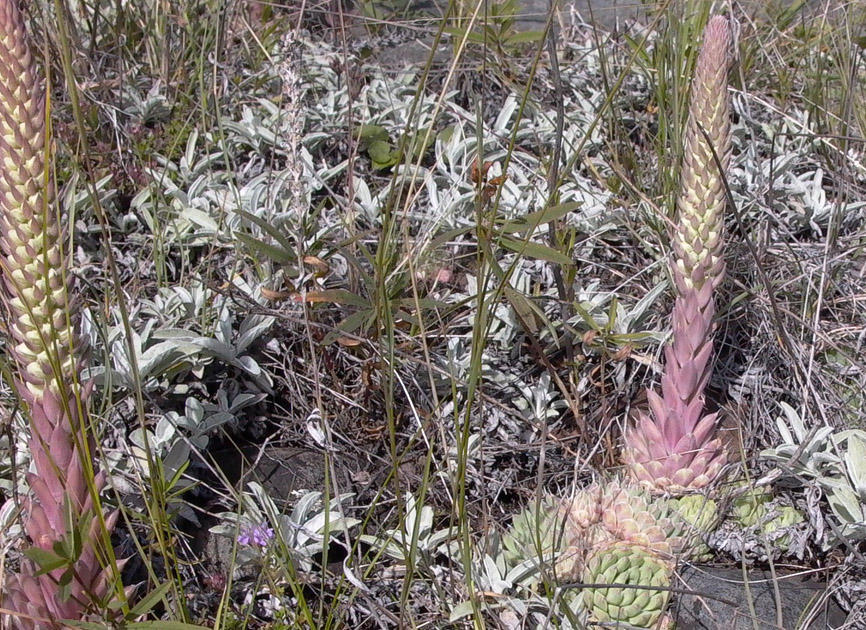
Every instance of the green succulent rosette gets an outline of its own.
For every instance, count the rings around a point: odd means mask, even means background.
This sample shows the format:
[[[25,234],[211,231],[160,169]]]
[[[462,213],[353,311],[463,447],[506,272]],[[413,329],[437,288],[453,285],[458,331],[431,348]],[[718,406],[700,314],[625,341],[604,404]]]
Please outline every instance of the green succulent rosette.
[[[715,501],[700,494],[692,494],[669,500],[671,509],[682,521],[685,525],[685,531],[683,536],[682,555],[683,559],[692,562],[706,562],[712,559],[713,554],[706,542],[707,536],[715,530],[719,519],[719,508]]]
[[[734,499],[731,509],[731,516],[735,522],[745,528],[753,527],[759,525],[765,518],[767,511],[766,504],[772,500],[772,495],[765,491],[757,488],[747,487],[743,484],[739,484],[739,487],[746,487],[745,491]]]
[[[772,540],[774,546],[778,548],[783,552],[787,551],[792,541],[791,529],[805,520],[803,514],[795,508],[790,506],[778,506],[768,510],[770,518],[763,524],[761,530],[762,534]]]
[[[586,561],[582,580],[588,585],[584,591],[584,603],[591,616],[598,622],[626,624],[640,628],[652,628],[659,621],[668,606],[673,569],[671,562],[646,547],[622,542],[615,542],[591,552]]]
[[[513,518],[512,523],[502,539],[504,557],[509,567],[514,567],[528,560],[538,560],[542,558],[550,558],[556,552],[562,551],[564,547],[560,524],[560,501],[548,494],[539,502],[533,501]]]

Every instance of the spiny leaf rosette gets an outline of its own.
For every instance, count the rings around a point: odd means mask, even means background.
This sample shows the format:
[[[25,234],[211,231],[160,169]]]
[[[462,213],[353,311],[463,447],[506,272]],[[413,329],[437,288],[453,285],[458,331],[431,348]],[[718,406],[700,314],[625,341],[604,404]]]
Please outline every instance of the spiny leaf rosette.
[[[641,628],[654,628],[662,617],[668,604],[673,571],[673,564],[644,547],[623,542],[616,542],[602,547],[588,555],[583,581],[588,585],[584,592],[584,603],[595,620],[617,625],[621,624]]]
[[[564,518],[566,550],[558,567],[561,576],[572,577],[583,584],[584,604],[592,619],[599,622],[627,624],[631,627],[659,627],[667,606],[674,567],[677,559],[692,559],[692,537],[687,536],[689,523],[682,518],[669,499],[655,499],[647,489],[627,479],[614,479],[601,484],[592,484],[562,502],[561,511]]]
[[[716,514],[715,503],[697,495],[692,495],[678,499],[657,499],[646,488],[626,479],[614,479],[601,484],[592,484],[562,502],[560,512],[564,525],[564,542],[570,552],[568,556],[575,559],[573,576],[580,576],[583,567],[582,560],[589,552],[607,544],[621,542],[642,547],[668,561],[693,560],[702,552],[701,539],[715,523]]]
[[[552,496],[544,496],[541,502],[533,501],[522,511],[513,518],[511,526],[502,539],[506,563],[512,568],[530,560],[537,563],[560,551],[560,529],[559,502]]]
[[[722,243],[723,215],[725,204],[724,173],[730,160],[731,140],[727,79],[730,63],[731,33],[728,21],[724,16],[714,16],[707,25],[692,84],[690,109],[678,202],[678,218],[672,240],[673,253],[672,271],[677,293],[673,313],[672,343],[665,348],[666,368],[661,381],[661,395],[648,390],[650,414],[640,412],[637,424],[626,436],[624,459],[633,477],[648,488],[660,493],[683,494],[705,487],[717,477],[726,462],[726,455],[719,440],[715,438],[717,414],[704,415],[704,392],[709,380],[712,349],[712,329],[715,310],[713,291],[722,281],[724,274]]]
[[[58,619],[88,619],[95,603],[104,606],[116,571],[104,569],[113,553],[104,546],[103,526],[111,530],[117,517],[116,512],[102,522],[93,499],[106,482],[100,473],[89,487],[87,480],[93,475],[89,460],[92,445],[81,425],[80,400],[73,389],[80,362],[76,359],[75,310],[70,303],[66,289],[67,259],[61,248],[62,235],[46,166],[45,94],[27,38],[24,19],[14,0],[0,0],[0,250],[5,302],[10,320],[8,348],[18,367],[16,387],[29,412],[31,428],[29,444],[35,473],[26,475],[34,497],[24,503],[24,530],[30,542],[17,574],[9,576],[3,605],[17,612],[12,621],[18,628],[39,630],[59,627]],[[51,563],[53,570],[42,573],[44,561],[59,558],[58,549],[65,561]]]

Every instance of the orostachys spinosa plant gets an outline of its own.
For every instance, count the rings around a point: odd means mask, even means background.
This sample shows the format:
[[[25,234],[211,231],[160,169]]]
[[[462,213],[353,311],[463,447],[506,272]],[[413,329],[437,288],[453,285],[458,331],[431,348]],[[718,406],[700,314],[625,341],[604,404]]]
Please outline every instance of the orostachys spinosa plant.
[[[23,15],[14,0],[0,0],[0,260],[9,326],[8,350],[17,365],[16,388],[31,422],[29,443],[33,472],[26,475],[32,494],[22,505],[23,527],[27,538],[18,570],[7,578],[3,607],[14,610],[13,625],[25,629],[58,628],[57,620],[98,618],[114,593],[116,570],[113,551],[106,543],[118,513],[103,518],[97,497],[106,482],[103,474],[94,474],[92,459],[93,443],[83,425],[82,392],[75,378],[82,366],[75,305],[71,304],[67,290],[68,257],[63,252],[61,226],[46,161],[46,95],[28,39]]]
[[[715,501],[697,492],[717,478],[727,459],[716,434],[716,414],[704,414],[704,392],[709,380],[715,306],[713,292],[723,279],[722,226],[726,198],[723,179],[731,151],[727,81],[732,41],[728,19],[718,16],[708,21],[691,88],[691,99],[673,245],[674,258],[671,267],[676,289],[672,342],[665,349],[667,363],[659,394],[649,391],[650,414],[642,413],[636,426],[625,435],[626,476],[586,486],[559,504],[557,516],[563,524],[562,549],[555,567],[560,576],[583,583],[583,603],[593,621],[644,628],[668,628],[673,624],[667,613],[671,583],[678,561],[705,561],[711,554],[705,538],[716,527],[719,514]],[[515,527],[526,527],[532,520],[515,518]]]
[[[717,414],[704,414],[704,393],[711,374],[712,332],[715,311],[714,290],[722,281],[725,269],[723,255],[723,213],[726,203],[724,177],[730,157],[731,139],[727,85],[732,43],[731,29],[727,18],[715,15],[707,25],[692,84],[690,106],[677,208],[678,214],[672,239],[673,258],[671,268],[677,294],[674,307],[672,341],[665,349],[666,366],[661,381],[661,395],[648,390],[650,414],[640,412],[637,425],[627,433],[624,458],[632,478],[656,492],[681,494],[707,487],[718,475],[726,462],[726,455],[716,435]]]

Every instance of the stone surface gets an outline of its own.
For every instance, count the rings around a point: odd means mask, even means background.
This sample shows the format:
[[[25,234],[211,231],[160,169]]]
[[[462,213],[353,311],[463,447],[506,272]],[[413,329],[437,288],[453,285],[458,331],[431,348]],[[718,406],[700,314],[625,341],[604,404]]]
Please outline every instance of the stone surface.
[[[635,20],[647,25],[657,16],[654,12],[657,5],[651,1],[629,0],[520,0],[520,14],[516,22],[516,28],[520,30],[541,30],[545,26],[552,1],[559,7],[561,19],[555,22],[554,27],[570,23],[573,11],[587,23],[595,25],[604,30],[611,31]],[[386,67],[424,66],[430,57],[433,40],[432,33],[419,33],[418,38],[376,51],[374,57]],[[740,0],[737,5],[742,12],[765,19],[780,12],[799,0]],[[405,11],[416,11],[432,16],[441,15],[447,6],[446,0],[405,0]],[[434,62],[445,65],[449,62],[452,49],[446,39],[433,54]],[[803,13],[821,7],[821,0],[806,0]]]
[[[521,0],[522,27],[527,28],[537,28],[545,22],[551,2],[557,2],[562,11],[567,14],[573,7],[586,22],[597,25],[604,29],[610,30],[625,21],[638,18],[645,23],[648,15],[659,4],[670,5],[669,1],[658,3],[646,0]],[[740,10],[750,14],[764,17],[778,13],[800,0],[741,0],[737,3]],[[447,0],[408,0],[408,5],[411,9],[422,10],[432,13],[443,12],[448,5]],[[816,8],[822,5],[821,0],[807,0],[806,7]]]
[[[230,447],[215,455],[222,471],[239,492],[245,490],[251,480],[260,483],[278,508],[290,511],[295,499],[294,493],[298,491],[323,491],[325,487],[326,472],[322,453],[307,449],[274,447],[262,449],[250,446],[240,452]],[[192,540],[192,547],[199,557],[208,559],[212,569],[227,576],[233,571],[234,543],[230,538],[210,533],[210,528],[220,522],[215,517],[204,517],[202,521],[202,526],[195,531]],[[240,571],[236,577],[249,578],[255,575],[256,567],[248,567],[247,571]],[[342,479],[344,489],[348,488],[348,479]]]
[[[678,587],[693,591],[693,595],[677,594],[674,610],[677,630],[793,630],[824,630],[843,627],[847,614],[830,598],[826,597],[826,585],[814,580],[804,580],[800,575],[777,575],[775,580],[770,572],[748,568],[748,583],[744,583],[744,573],[739,569],[689,567],[680,572],[681,581]],[[777,625],[777,609],[782,613],[782,625]]]
[[[569,13],[569,8],[573,7],[587,23],[595,24],[604,29],[610,30],[616,27],[621,21],[645,17],[646,13],[645,7],[638,1],[634,0],[567,0],[561,3],[565,13]],[[543,24],[546,18],[549,7],[550,0],[524,0],[525,4],[524,13],[528,22],[538,22]]]
[[[611,30],[624,21],[638,19],[645,23],[650,11],[654,10],[656,3],[648,1],[642,2],[638,0],[564,0],[560,3],[564,8],[573,7],[587,23],[595,24],[604,29]],[[738,4],[741,10],[751,14],[772,14],[792,5],[796,0],[741,0]],[[531,20],[544,19],[551,0],[523,0],[527,17]],[[812,0],[806,3],[814,8],[820,3],[816,0]],[[665,5],[671,4],[665,1]]]

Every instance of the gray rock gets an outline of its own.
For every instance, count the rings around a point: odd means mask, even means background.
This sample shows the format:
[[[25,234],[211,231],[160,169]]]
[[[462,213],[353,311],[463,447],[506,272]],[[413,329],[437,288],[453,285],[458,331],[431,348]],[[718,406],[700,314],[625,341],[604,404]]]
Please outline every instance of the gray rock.
[[[521,0],[521,19],[519,23],[522,28],[531,29],[540,28],[546,21],[551,2],[556,2],[561,11],[567,15],[573,7],[585,21],[606,30],[611,30],[626,21],[637,19],[646,24],[651,12],[654,8],[654,2],[635,0]],[[774,15],[793,5],[797,0],[740,0],[739,7],[743,12],[765,18]],[[448,0],[406,0],[404,8],[427,12],[435,15],[443,13],[448,5]],[[804,10],[820,8],[823,3],[819,0],[807,0]]]
[[[677,594],[674,610],[677,630],[825,630],[842,627],[847,619],[843,610],[827,595],[826,584],[812,580],[805,580],[799,575],[786,575],[777,573],[775,580],[770,572],[750,568],[747,573],[748,583],[744,582],[743,572],[737,569],[690,567],[680,572],[680,586],[694,594]],[[782,625],[777,625],[777,609],[782,613]]]
[[[618,23],[636,18],[640,19],[646,16],[646,10],[642,4],[633,0],[567,0],[559,4],[563,7],[565,15],[569,12],[569,7],[573,7],[587,23],[594,24],[603,29],[610,30],[616,27]],[[541,25],[545,22],[549,6],[550,0],[524,0],[525,4],[524,13],[528,22],[538,21]]]
[[[324,490],[326,477],[323,454],[308,449],[271,447],[263,450],[255,447],[246,447],[242,453],[230,448],[219,454],[218,459],[224,473],[231,479],[236,480],[235,486],[238,491],[244,491],[248,482],[255,481],[262,485],[270,497],[280,509],[290,510],[294,499],[293,493],[306,490]],[[258,570],[254,565],[238,571],[234,564],[234,541],[230,538],[212,533],[209,529],[220,522],[215,517],[202,518],[202,527],[196,530],[192,539],[192,548],[199,556],[209,560],[213,569],[225,575],[235,572],[237,578],[248,579],[255,576]]]
[[[278,505],[291,502],[292,493],[302,490],[312,490],[323,491],[325,486],[325,475],[324,458],[322,454],[308,449],[279,447],[266,449],[260,454],[251,449],[247,452],[248,460],[255,463],[255,468],[238,484],[242,489],[248,480],[261,483],[270,496]]]

